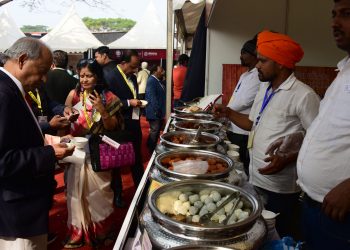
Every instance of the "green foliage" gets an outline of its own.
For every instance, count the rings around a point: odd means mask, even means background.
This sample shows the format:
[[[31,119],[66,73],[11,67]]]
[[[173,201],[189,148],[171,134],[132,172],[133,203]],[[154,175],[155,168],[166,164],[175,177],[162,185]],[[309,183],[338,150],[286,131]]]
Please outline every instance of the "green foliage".
[[[22,32],[48,32],[49,28],[48,26],[42,25],[23,25],[21,28]]]
[[[94,19],[89,17],[85,17],[82,19],[86,26],[92,31],[127,31],[131,29],[135,24],[136,22],[130,19],[118,18],[102,18]]]

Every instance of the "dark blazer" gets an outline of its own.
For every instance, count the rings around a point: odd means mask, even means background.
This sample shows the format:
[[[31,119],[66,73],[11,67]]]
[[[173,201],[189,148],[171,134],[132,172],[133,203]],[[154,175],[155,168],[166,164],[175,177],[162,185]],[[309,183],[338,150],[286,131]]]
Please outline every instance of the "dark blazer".
[[[148,103],[145,109],[146,111],[146,118],[149,120],[156,120],[163,119],[165,116],[166,98],[165,86],[157,79],[152,75],[148,78],[147,82],[145,94],[145,98]]]
[[[47,233],[48,227],[48,215],[50,203],[53,193],[55,154],[52,146],[44,146],[42,135],[19,89],[11,79],[4,72],[0,71],[0,178],[0,236],[11,237],[30,237]]]
[[[53,69],[48,72],[47,77],[47,81],[45,85],[46,92],[49,98],[53,101],[57,102],[61,104],[65,104],[66,99],[70,91],[75,88],[79,80],[70,75],[69,74],[66,70],[60,69]]]
[[[127,100],[130,99],[134,99],[132,92],[119,71],[117,67],[116,67],[106,75],[105,79],[107,83],[110,90],[117,96],[118,96],[123,104],[122,112],[124,119],[132,119],[132,112],[133,108],[128,106],[128,104]],[[137,79],[136,77],[133,73],[130,77],[136,90],[136,93],[138,93],[138,88]]]

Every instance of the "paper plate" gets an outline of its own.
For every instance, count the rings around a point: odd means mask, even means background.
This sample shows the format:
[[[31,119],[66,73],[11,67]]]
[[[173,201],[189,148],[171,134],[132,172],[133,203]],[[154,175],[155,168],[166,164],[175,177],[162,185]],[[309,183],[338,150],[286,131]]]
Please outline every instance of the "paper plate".
[[[149,103],[145,100],[140,100],[141,102],[141,107],[144,107]]]

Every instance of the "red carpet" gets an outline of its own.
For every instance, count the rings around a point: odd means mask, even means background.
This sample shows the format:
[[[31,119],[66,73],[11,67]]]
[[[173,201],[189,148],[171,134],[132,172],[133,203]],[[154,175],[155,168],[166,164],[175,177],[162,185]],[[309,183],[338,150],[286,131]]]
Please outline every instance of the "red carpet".
[[[56,173],[55,178],[58,184],[54,197],[54,202],[53,207],[50,211],[50,225],[49,223],[50,232],[57,233],[57,239],[51,244],[48,247],[49,250],[58,250],[63,249],[63,240],[64,242],[67,226],[66,224],[67,220],[67,214],[66,199],[64,191],[63,174],[63,170],[61,170]],[[115,208],[114,215],[113,213],[112,217],[117,235],[118,234],[129,206],[136,190],[133,183],[130,171],[128,169],[122,173],[123,185],[123,199],[126,205],[126,208]],[[141,125],[143,134],[142,149],[142,154],[145,168],[150,158],[146,145],[147,140],[149,132],[149,124],[143,116],[141,119]],[[113,249],[114,243],[110,245],[104,247],[100,247],[97,249],[106,250]],[[91,247],[83,247],[75,249],[84,250],[91,249]]]

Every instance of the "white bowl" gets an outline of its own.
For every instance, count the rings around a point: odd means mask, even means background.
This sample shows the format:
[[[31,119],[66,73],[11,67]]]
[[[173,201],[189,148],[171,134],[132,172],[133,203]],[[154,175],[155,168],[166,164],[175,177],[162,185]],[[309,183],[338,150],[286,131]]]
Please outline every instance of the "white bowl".
[[[239,152],[240,147],[238,145],[232,144],[228,144],[229,151],[230,150],[231,150]]]
[[[75,137],[71,139],[71,141],[76,147],[77,148],[81,149],[85,147],[87,145],[88,141],[88,139],[84,137]]]
[[[141,102],[141,107],[145,107],[148,103],[148,101],[144,100],[140,100]]]
[[[229,150],[228,149],[227,154],[231,159],[235,161],[239,161],[239,153],[237,151],[231,150]]]

